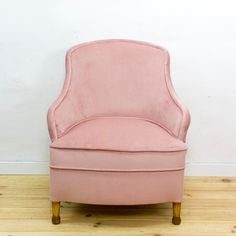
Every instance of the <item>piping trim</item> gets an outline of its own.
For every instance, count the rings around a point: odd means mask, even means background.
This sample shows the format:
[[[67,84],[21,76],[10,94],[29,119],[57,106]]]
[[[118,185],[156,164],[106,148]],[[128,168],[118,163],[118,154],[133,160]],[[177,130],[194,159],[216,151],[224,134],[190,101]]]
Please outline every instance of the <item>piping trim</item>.
[[[132,169],[128,170],[120,169],[95,169],[85,168],[67,167],[62,167],[58,166],[50,165],[48,166],[52,169],[67,170],[90,171],[101,172],[160,172],[177,171],[184,170],[184,167],[180,167],[167,169],[148,169],[150,170],[144,169]]]

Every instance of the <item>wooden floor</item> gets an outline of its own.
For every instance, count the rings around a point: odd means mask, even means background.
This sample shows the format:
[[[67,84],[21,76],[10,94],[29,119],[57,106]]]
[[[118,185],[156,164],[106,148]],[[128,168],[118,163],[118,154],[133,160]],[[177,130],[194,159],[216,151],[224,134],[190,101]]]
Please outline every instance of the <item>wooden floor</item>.
[[[62,223],[59,225],[51,225],[51,213],[48,189],[48,176],[0,176],[0,236],[33,236],[37,235],[50,236],[76,236],[80,235],[87,236],[119,236],[140,236],[221,236],[236,235],[236,178],[204,177],[187,177],[185,180],[185,189],[184,200],[182,206],[182,224],[178,226],[171,225],[171,219],[172,215],[171,204],[165,204],[146,206],[121,207],[107,206],[97,206],[63,203],[61,210]]]

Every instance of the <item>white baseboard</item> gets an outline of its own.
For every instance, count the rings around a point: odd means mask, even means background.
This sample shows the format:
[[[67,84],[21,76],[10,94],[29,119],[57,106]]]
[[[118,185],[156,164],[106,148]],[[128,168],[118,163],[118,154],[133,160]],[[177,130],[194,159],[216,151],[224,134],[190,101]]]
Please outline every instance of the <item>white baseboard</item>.
[[[218,163],[202,162],[192,162],[186,164],[185,173],[186,176],[235,176],[236,178],[236,163],[224,163],[216,162]]]
[[[49,174],[49,171],[48,162],[0,162],[0,174],[27,174],[33,174],[38,175],[43,174],[41,175],[48,174]]]
[[[236,163],[200,163],[192,162],[186,164],[186,168],[185,173],[186,176],[236,176]],[[40,175],[49,174],[48,162],[0,162],[0,174],[4,175],[5,174],[33,174]]]

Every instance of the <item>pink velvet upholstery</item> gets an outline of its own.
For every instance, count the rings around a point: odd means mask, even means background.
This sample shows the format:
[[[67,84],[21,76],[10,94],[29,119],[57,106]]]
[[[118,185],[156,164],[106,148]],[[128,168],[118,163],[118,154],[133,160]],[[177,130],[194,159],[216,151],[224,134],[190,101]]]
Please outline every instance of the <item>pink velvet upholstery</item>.
[[[67,75],[61,95],[50,108],[48,114],[48,123],[49,131],[52,142],[50,146],[51,201],[66,201],[84,203],[122,205],[149,204],[164,202],[182,202],[186,146],[185,142],[186,134],[190,121],[189,112],[176,96],[170,80],[168,52],[164,49],[147,43],[128,40],[104,40],[78,45],[69,50],[66,57],[66,65]]]

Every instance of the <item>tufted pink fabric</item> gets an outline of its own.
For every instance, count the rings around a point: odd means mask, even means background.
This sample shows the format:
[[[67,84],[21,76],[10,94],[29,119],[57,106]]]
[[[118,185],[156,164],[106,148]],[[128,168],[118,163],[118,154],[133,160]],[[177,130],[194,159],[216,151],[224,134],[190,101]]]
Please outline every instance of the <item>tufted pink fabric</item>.
[[[169,63],[169,56],[167,51],[163,48],[142,42],[127,40],[102,40],[78,45],[69,50],[66,57],[66,78],[62,92],[58,99],[50,108],[48,112],[48,123],[49,131],[52,142],[50,146],[51,194],[51,201],[67,201],[85,203],[122,205],[147,204],[165,202],[181,202],[183,190],[183,181],[185,161],[185,156],[187,148],[185,142],[186,134],[190,121],[189,112],[176,96],[170,80]]]

